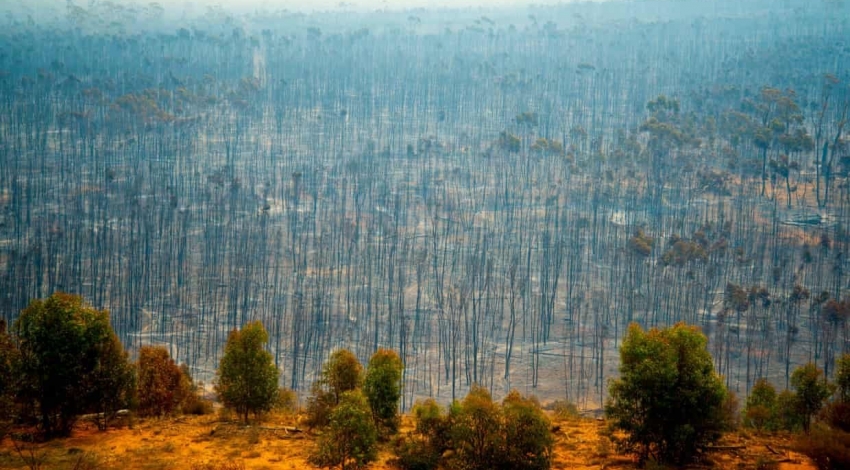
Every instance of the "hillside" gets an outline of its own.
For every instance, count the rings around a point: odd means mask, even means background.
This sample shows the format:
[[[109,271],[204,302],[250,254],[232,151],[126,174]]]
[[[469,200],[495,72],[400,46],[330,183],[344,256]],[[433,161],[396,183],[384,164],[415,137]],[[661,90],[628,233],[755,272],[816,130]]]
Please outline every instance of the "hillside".
[[[299,416],[275,414],[259,425],[244,427],[219,415],[140,420],[126,426],[99,433],[93,424],[83,424],[71,437],[42,444],[12,443],[8,438],[0,444],[0,468],[17,469],[40,468],[46,469],[195,470],[242,470],[314,468],[307,461],[315,436],[308,432],[288,432],[283,427],[298,426]],[[552,469],[637,469],[633,458],[617,454],[607,439],[600,434],[606,424],[602,421],[590,418],[557,419],[553,417],[556,440]],[[747,430],[726,435],[707,460],[715,468],[776,468],[782,470],[816,469],[809,459],[789,449],[791,438],[784,434],[758,436]],[[390,445],[385,445],[377,462],[367,468],[374,470],[394,469]],[[402,433],[412,429],[411,417],[404,416]],[[32,467],[33,458],[42,465]],[[777,463],[775,467],[765,467],[771,462]]]

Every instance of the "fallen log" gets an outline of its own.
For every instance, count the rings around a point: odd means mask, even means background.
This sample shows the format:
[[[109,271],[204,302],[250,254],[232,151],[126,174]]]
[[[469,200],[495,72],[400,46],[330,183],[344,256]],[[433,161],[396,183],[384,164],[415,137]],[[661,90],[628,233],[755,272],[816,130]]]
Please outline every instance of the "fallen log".
[[[282,431],[294,433],[300,433],[304,431],[300,428],[287,426],[278,427],[274,427],[260,426],[259,429],[271,431]]]

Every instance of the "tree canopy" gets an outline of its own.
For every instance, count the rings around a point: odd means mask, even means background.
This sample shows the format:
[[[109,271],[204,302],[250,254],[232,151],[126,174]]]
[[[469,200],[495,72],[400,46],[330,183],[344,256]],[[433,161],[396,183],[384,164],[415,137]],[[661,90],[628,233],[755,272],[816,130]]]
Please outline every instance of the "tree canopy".
[[[623,432],[626,436],[616,441],[622,450],[636,453],[641,461],[651,459],[678,464],[686,463],[709,444],[717,439],[724,424],[722,408],[726,392],[720,377],[715,373],[711,356],[706,348],[707,339],[697,328],[679,323],[669,328],[654,328],[646,332],[637,324],[631,324],[620,349],[620,377],[612,381],[609,388],[610,397],[605,406],[605,411],[614,430]]]
[[[398,407],[401,396],[402,374],[404,366],[401,359],[395,351],[386,349],[380,349],[374,353],[370,359],[365,376],[363,390],[371,409],[377,427],[382,435],[394,434],[399,428]]]
[[[247,324],[240,330],[232,330],[229,336],[216,375],[215,389],[222,403],[227,407],[233,408],[246,423],[250,413],[258,414],[272,410],[278,393],[278,370],[274,364],[272,355],[263,348],[269,338],[261,322],[255,321]]]
[[[79,296],[56,292],[45,300],[33,300],[16,321],[15,330],[20,349],[22,386],[20,396],[31,400],[38,411],[40,428],[49,437],[69,434],[79,414],[86,412],[112,411],[125,404],[133,384],[133,373],[124,350],[111,328],[108,311],[94,309]]]

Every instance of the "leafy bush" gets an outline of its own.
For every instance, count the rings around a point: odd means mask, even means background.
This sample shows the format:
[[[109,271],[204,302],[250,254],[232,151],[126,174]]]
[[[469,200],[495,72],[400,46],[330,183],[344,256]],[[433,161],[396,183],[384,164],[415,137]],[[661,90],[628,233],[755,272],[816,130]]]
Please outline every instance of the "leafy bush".
[[[404,437],[398,437],[395,441],[393,450],[396,456],[395,465],[404,470],[433,470],[437,468],[441,458],[441,454],[432,443],[420,436],[406,436]]]
[[[138,370],[139,377],[138,382],[139,405],[138,411],[141,416],[156,416],[169,415],[176,411],[191,394],[190,386],[181,369],[174,361],[165,347],[144,346],[139,349]]]
[[[115,334],[111,333],[108,339],[100,345],[98,354],[99,358],[91,372],[88,385],[89,391],[90,411],[96,412],[96,422],[99,430],[105,430],[109,423],[116,418],[119,410],[132,407],[136,402],[136,368],[129,360],[129,356]]]
[[[455,451],[454,458],[458,460],[462,468],[487,470],[496,468],[501,460],[500,450],[504,447],[504,439],[501,413],[499,408],[493,401],[486,389],[474,385],[462,402],[453,406],[450,411],[452,421],[451,432],[452,446]]]
[[[624,432],[625,436],[616,440],[621,450],[636,453],[642,463],[653,457],[660,462],[685,463],[718,438],[724,424],[722,409],[726,391],[719,376],[714,371],[712,359],[706,348],[707,338],[696,328],[680,324],[664,329],[652,329],[646,333],[638,324],[631,324],[621,347],[620,378],[610,384],[610,397],[605,407],[606,414],[611,421],[612,430]]]
[[[636,253],[643,256],[647,256],[651,254],[655,240],[651,237],[645,234],[642,229],[637,229],[633,237],[630,238],[628,244],[629,248]]]
[[[298,398],[297,393],[293,390],[282,386],[278,391],[277,397],[274,405],[274,409],[279,412],[288,413],[294,413],[298,408]]]
[[[505,446],[503,455],[499,457],[501,468],[514,469],[544,470],[549,468],[551,464],[552,449],[554,442],[550,429],[550,423],[548,419],[543,413],[535,399],[522,397],[517,391],[512,391],[503,401],[502,406]]]
[[[346,469],[358,469],[364,467],[376,458],[377,431],[373,422],[370,409],[365,398],[360,390],[356,389],[342,394],[339,404],[334,408],[329,417],[329,423],[320,437],[315,451],[310,458],[312,463],[321,467],[329,467],[340,466]]]
[[[397,458],[395,464],[403,470],[433,470],[439,465],[443,453],[452,446],[450,435],[450,421],[442,408],[434,399],[430,398],[414,405],[412,412],[415,422],[415,431],[405,436],[397,438],[394,442],[393,450]]]
[[[680,239],[673,244],[673,246],[663,253],[661,261],[664,266],[672,265],[681,267],[690,263],[707,262],[708,258],[705,248],[698,243],[693,241],[682,240]]]
[[[311,387],[311,396],[307,399],[306,412],[306,418],[305,423],[310,429],[318,427],[324,427],[329,423],[330,415],[336,404],[332,394],[324,389],[319,382],[315,382]]]
[[[545,406],[545,409],[552,412],[557,419],[562,420],[574,419],[580,417],[580,412],[575,404],[566,400],[557,400]]]
[[[811,458],[819,470],[841,470],[850,468],[850,434],[839,430],[816,426],[810,433],[798,436],[794,444],[795,450]]]
[[[802,418],[797,409],[797,398],[795,392],[788,390],[784,390],[777,396],[777,425],[778,429],[790,431],[796,431],[802,428]]]
[[[777,394],[774,386],[764,378],[760,378],[755,383],[747,400],[744,423],[747,427],[753,427],[759,432],[764,429],[771,430],[776,429],[778,425],[777,410]]]
[[[181,387],[189,392],[184,397],[181,404],[181,413],[189,415],[204,415],[213,413],[214,409],[212,401],[203,397],[204,389],[203,382],[196,384],[187,365],[183,363],[180,368],[182,374],[181,383]]]
[[[484,389],[474,385],[463,401],[453,403],[448,414],[432,399],[417,403],[412,411],[416,421],[415,432],[397,440],[394,449],[398,458],[397,464],[404,470],[426,470],[436,468],[441,462],[446,468],[514,470],[542,470],[550,468],[553,439],[550,429],[550,423],[535,399],[524,397],[513,390],[503,401],[501,406],[493,402],[489,393]]]
[[[729,432],[738,429],[741,420],[739,412],[740,402],[738,396],[732,390],[727,390],[726,395],[722,404],[720,413],[721,421],[721,430]]]

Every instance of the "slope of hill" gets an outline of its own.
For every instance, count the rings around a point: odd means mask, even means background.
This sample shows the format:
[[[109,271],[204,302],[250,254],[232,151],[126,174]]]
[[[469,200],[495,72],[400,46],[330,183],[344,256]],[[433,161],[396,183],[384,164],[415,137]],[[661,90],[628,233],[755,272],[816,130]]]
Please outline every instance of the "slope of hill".
[[[308,457],[313,447],[315,436],[308,431],[289,431],[299,425],[299,416],[275,415],[262,424],[245,427],[220,416],[209,415],[162,419],[141,420],[104,432],[97,431],[94,425],[82,425],[70,438],[38,444],[6,440],[0,443],[0,468],[19,469],[42,468],[146,470],[240,470],[315,468],[308,463]],[[556,439],[552,469],[637,469],[632,457],[617,454],[613,446],[604,435],[605,422],[590,418],[553,419]],[[787,435],[760,436],[744,431],[726,435],[706,459],[713,468],[774,468],[788,470],[807,470],[816,468],[808,458],[790,450],[791,438]],[[386,444],[380,453],[379,460],[367,468],[374,470],[394,469],[391,444]],[[412,420],[405,415],[401,432],[412,430]]]

